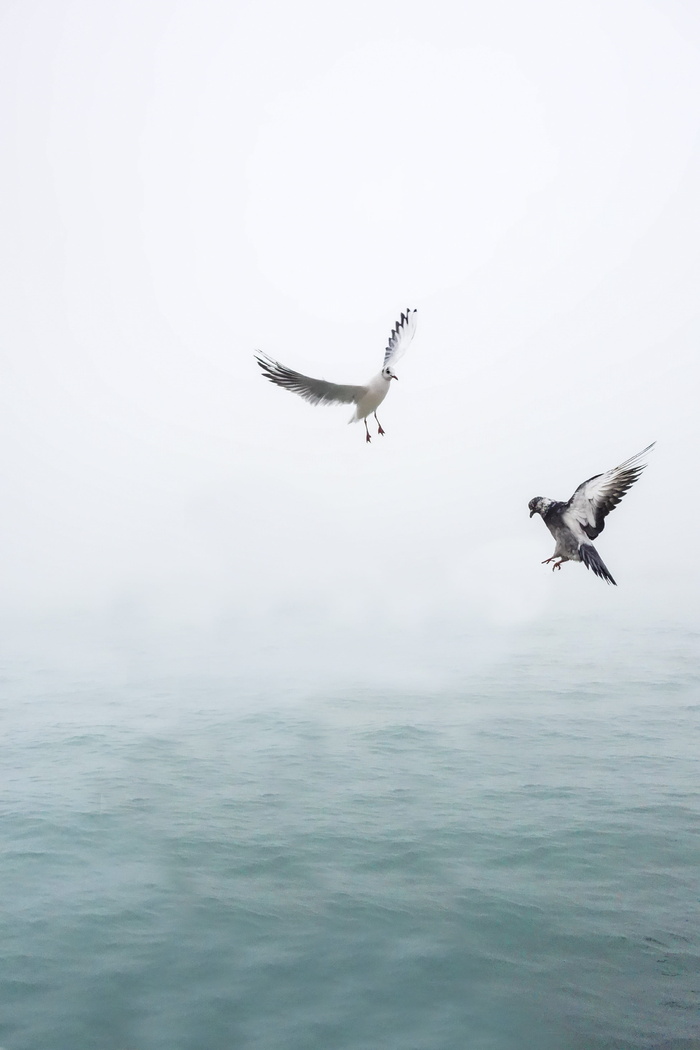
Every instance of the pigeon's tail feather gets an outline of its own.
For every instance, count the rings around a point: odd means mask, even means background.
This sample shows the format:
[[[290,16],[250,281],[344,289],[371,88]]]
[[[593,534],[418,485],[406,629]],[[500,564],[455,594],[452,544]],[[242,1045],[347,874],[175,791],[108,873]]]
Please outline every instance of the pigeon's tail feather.
[[[580,544],[579,553],[583,564],[597,576],[616,586],[616,582],[605,565],[595,547],[591,544]]]

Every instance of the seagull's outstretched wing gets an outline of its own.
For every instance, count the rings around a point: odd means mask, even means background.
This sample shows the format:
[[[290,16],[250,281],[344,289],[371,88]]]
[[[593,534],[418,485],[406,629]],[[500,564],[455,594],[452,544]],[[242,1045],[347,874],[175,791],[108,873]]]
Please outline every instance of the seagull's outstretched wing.
[[[604,529],[606,516],[615,508],[646,466],[641,459],[654,448],[655,441],[642,451],[611,470],[591,478],[580,485],[565,506],[561,513],[562,520],[576,532],[575,526],[583,530],[589,539],[594,540]]]
[[[406,313],[402,312],[400,317],[391,333],[385,352],[383,367],[395,364],[404,354],[415,333],[417,320],[417,310],[406,309]]]
[[[357,385],[342,385],[308,377],[288,368],[263,354],[255,354],[256,360],[266,378],[272,382],[297,394],[312,404],[357,403],[366,392],[366,387]]]

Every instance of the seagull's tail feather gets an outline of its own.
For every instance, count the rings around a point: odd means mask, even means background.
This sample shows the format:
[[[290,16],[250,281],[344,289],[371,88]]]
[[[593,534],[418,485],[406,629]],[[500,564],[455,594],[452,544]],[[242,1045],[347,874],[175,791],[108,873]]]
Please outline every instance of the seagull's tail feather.
[[[605,565],[595,547],[591,544],[580,544],[579,551],[582,563],[597,576],[616,586],[616,582]]]

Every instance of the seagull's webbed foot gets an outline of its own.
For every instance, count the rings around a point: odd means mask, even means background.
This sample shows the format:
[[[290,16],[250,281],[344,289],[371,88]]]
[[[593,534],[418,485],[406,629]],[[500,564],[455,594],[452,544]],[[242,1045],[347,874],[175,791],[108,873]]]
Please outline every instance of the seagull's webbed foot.
[[[386,433],[385,432],[380,423],[377,417],[375,411],[374,416],[376,423],[377,421],[378,429],[378,434],[382,436]]]
[[[371,443],[371,438],[368,427],[366,417],[364,421],[365,422],[366,434],[366,443]]]

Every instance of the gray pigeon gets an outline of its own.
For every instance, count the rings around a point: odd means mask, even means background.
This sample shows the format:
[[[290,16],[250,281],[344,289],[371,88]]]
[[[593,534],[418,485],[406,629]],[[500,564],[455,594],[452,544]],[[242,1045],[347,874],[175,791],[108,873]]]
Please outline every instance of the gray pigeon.
[[[536,513],[540,514],[556,542],[555,553],[541,564],[553,563],[552,569],[559,569],[564,561],[580,561],[597,576],[616,586],[615,581],[591,541],[604,530],[606,516],[615,508],[646,466],[641,459],[655,447],[653,443],[642,451],[611,470],[588,479],[579,486],[567,503],[555,501],[545,497],[535,497],[529,502],[530,518]]]

